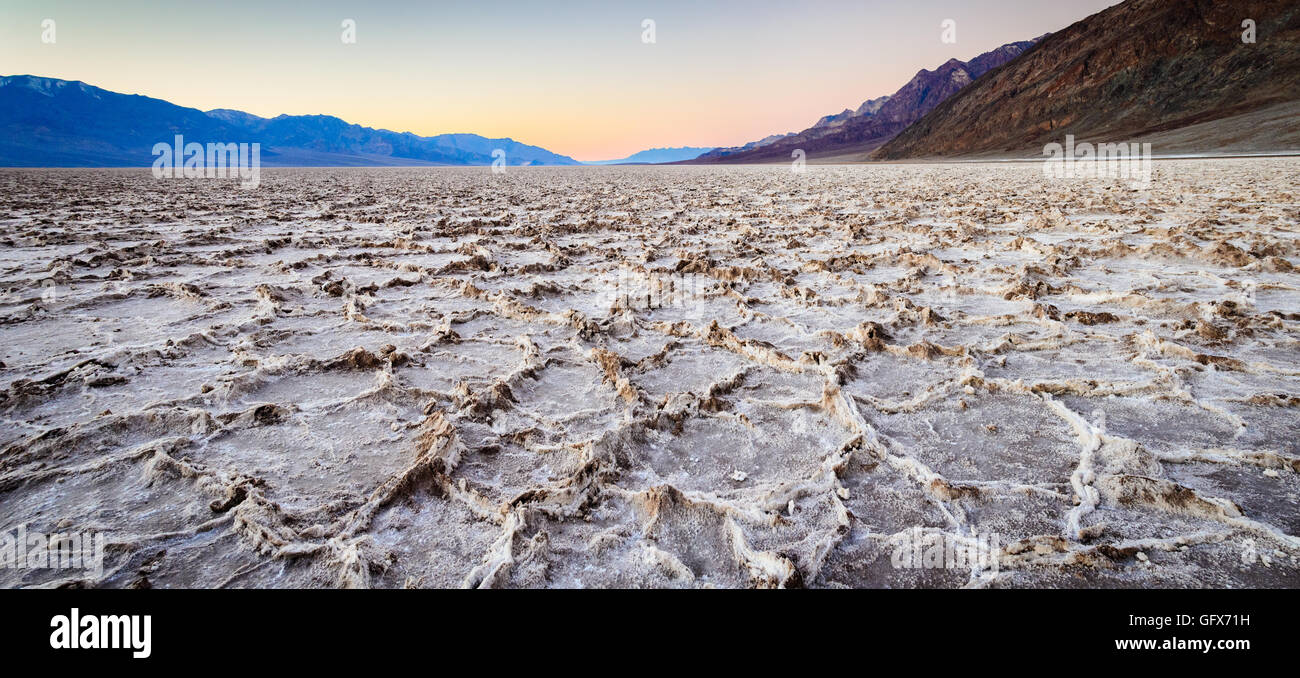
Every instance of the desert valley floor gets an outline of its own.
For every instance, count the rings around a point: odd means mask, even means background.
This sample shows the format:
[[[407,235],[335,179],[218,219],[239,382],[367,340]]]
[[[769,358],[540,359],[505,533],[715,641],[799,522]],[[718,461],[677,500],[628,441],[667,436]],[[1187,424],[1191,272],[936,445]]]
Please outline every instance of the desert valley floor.
[[[0,170],[0,420],[0,529],[108,534],[102,578],[79,571],[0,569],[0,586],[211,587],[771,587],[1300,587],[1300,158],[1158,161],[1149,190],[1118,180],[1051,180],[1037,163],[778,167],[672,167],[263,170],[259,189],[242,191],[235,180],[157,180],[146,170]],[[965,545],[996,534],[994,559],[964,567],[896,567],[895,552],[916,535]]]

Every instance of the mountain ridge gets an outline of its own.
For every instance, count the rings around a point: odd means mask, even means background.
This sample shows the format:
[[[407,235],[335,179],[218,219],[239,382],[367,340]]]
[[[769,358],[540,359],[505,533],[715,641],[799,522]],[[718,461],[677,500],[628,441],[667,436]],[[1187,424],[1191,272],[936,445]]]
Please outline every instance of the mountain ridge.
[[[1034,50],[954,95],[871,154],[875,160],[1038,154],[1045,143],[1061,142],[1066,135],[1110,143],[1154,138],[1159,144],[1156,153],[1252,152],[1300,148],[1300,131],[1270,122],[1300,101],[1300,6],[1288,0],[1237,0],[1229,4],[1203,0],[1128,0],[1087,17],[1049,36]],[[1256,43],[1243,42],[1245,17],[1255,22]]]
[[[695,147],[684,146],[680,147],[672,147],[652,148],[639,151],[623,158],[612,160],[590,161],[583,162],[584,165],[642,164],[651,164],[673,162],[690,159],[712,150],[716,147]]]
[[[796,149],[803,150],[809,158],[868,153],[883,144],[951,96],[985,74],[1011,61],[1032,48],[1050,33],[1030,40],[1007,43],[964,62],[954,57],[932,70],[922,68],[906,83],[892,94],[867,100],[855,111],[846,110],[820,119],[812,126],[800,132],[781,136],[768,143],[753,142],[744,146],[713,150],[697,158],[694,162],[719,162],[736,163],[788,161]]]
[[[466,133],[443,134],[429,137],[362,126],[328,115],[283,115],[267,118],[232,109],[215,109],[205,112],[144,95],[113,92],[82,82],[28,75],[0,76],[0,166],[62,166],[66,167],[149,166],[153,161],[152,146],[160,141],[170,143],[175,134],[183,134],[189,141],[261,143],[263,166],[313,165],[318,166],[491,165],[494,149],[504,150],[508,165],[580,165],[572,158],[507,138],[494,139]]]

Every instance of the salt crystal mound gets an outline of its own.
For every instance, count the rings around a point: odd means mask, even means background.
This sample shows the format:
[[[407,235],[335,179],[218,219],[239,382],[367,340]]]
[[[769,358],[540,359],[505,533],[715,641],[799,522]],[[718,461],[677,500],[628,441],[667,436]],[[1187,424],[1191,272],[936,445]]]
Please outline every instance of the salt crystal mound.
[[[95,531],[109,534],[102,578],[82,571],[0,569],[2,586],[205,587],[1212,587],[1300,585],[1300,333],[1298,159],[1160,161],[1148,191],[1119,180],[1048,180],[1038,164],[757,167],[662,168],[269,170],[251,192],[230,181],[156,180],[140,170],[2,171],[4,210],[0,506],[5,528],[42,532]],[[957,568],[895,567],[898,546],[916,534],[962,541],[997,534],[996,559]]]

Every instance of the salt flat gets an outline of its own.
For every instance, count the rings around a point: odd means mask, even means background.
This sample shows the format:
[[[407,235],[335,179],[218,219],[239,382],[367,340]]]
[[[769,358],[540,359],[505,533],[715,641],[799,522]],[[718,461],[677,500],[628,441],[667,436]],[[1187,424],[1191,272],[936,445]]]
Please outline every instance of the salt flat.
[[[0,568],[0,586],[194,587],[407,586],[1215,587],[1300,586],[1300,159],[1158,161],[1147,191],[1118,180],[1046,179],[1039,164],[781,167],[671,167],[263,170],[261,188],[242,191],[233,180],[156,180],[145,170],[2,170],[0,286],[0,528],[109,534],[104,574]],[[994,534],[992,561],[957,567],[899,567],[898,551],[919,537],[962,544]]]

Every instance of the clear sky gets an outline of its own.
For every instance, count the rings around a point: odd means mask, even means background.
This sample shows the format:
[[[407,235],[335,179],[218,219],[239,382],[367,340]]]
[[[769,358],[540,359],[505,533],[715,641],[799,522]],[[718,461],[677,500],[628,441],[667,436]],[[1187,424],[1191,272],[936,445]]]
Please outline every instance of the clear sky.
[[[333,0],[171,0],[0,0],[0,75],[28,74],[82,81],[114,91],[143,94],[202,109],[233,108],[260,115],[326,113],[357,124],[429,135],[456,131],[511,138],[583,160],[614,159],[651,147],[737,145],[772,134],[804,129],[820,117],[896,90],[922,68],[933,68],[950,58],[967,59],[1000,45],[1054,31],[1112,4],[1117,0],[943,0],[596,2]],[[956,44],[941,42],[943,20],[956,21]],[[55,43],[41,42],[43,19],[55,20]],[[343,20],[355,20],[356,43],[343,43]],[[655,43],[643,43],[643,19],[655,20]]]

